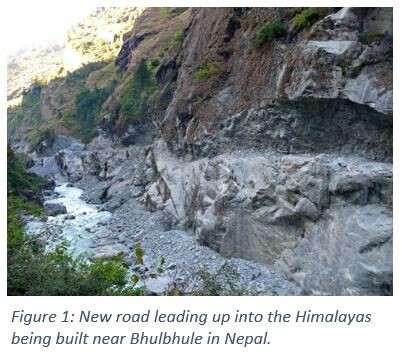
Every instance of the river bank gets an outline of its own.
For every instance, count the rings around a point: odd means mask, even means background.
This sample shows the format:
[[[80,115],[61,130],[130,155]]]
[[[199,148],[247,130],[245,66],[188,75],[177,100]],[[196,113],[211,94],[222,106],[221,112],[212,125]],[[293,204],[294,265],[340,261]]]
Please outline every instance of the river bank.
[[[149,294],[163,294],[166,290],[177,289],[183,295],[198,294],[241,294],[264,295],[295,295],[300,292],[298,288],[270,266],[237,258],[226,257],[199,243],[192,230],[176,229],[169,225],[161,211],[150,211],[145,208],[144,189],[126,184],[116,191],[110,191],[109,182],[86,173],[80,180],[74,183],[68,182],[61,170],[54,175],[56,186],[53,194],[48,193],[44,204],[61,204],[65,206],[67,213],[48,218],[43,227],[57,234],[57,241],[67,241],[71,255],[77,256],[84,253],[92,260],[100,258],[110,259],[120,254],[130,265],[133,272],[150,274],[154,270],[158,270],[157,278],[149,277],[138,284],[145,285]],[[131,170],[135,169],[137,173],[144,170],[142,165],[146,149],[136,147],[135,164],[131,160],[120,165],[118,173],[111,179],[123,181],[122,175],[134,176]],[[135,253],[135,245],[140,245],[145,254],[142,265],[138,265]],[[42,166],[45,173],[49,172],[48,165],[42,165],[42,158],[37,160],[33,170],[40,175]],[[43,158],[49,164],[53,164],[53,156]]]

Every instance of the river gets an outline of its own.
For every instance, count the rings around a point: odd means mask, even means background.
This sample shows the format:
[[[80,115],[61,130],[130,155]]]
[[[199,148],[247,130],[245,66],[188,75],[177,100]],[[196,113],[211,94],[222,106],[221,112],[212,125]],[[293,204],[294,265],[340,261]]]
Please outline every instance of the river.
[[[68,241],[68,251],[73,255],[77,256],[83,253],[91,254],[91,237],[95,231],[99,231],[106,228],[105,226],[112,215],[109,211],[99,211],[99,205],[90,204],[85,202],[81,197],[84,191],[71,185],[60,176],[56,181],[56,187],[54,191],[59,195],[57,197],[46,200],[45,203],[61,203],[67,208],[67,214],[63,214],[53,217],[49,216],[46,223],[34,220],[27,223],[27,231],[32,234],[41,233],[46,233],[45,230],[52,231],[57,233],[57,242]]]

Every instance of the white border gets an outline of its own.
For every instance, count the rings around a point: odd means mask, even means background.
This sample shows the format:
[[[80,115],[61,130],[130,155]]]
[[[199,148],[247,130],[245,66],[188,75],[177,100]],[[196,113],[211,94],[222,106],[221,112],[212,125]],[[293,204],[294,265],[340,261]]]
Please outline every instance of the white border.
[[[123,354],[130,354],[142,351],[146,351],[151,354],[158,352],[168,353],[219,354],[225,352],[259,354],[349,354],[399,354],[402,348],[399,342],[401,311],[400,273],[401,267],[401,225],[397,217],[401,211],[401,185],[400,162],[401,144],[398,138],[401,133],[401,124],[399,118],[401,110],[398,98],[400,96],[401,72],[398,65],[394,68],[394,85],[397,99],[394,99],[394,136],[395,164],[394,179],[395,183],[394,206],[394,296],[390,297],[187,297],[166,297],[162,298],[142,297],[6,297],[6,139],[6,61],[4,51],[0,51],[1,55],[1,77],[3,128],[1,132],[1,165],[3,173],[0,186],[2,199],[1,212],[3,222],[1,225],[2,245],[0,257],[1,262],[0,285],[1,294],[0,303],[0,353],[5,354],[42,354],[44,349],[26,346],[9,348],[10,309],[22,309],[41,312],[62,311],[67,308],[77,312],[81,309],[91,308],[99,312],[138,312],[147,308],[161,307],[167,312],[187,308],[204,312],[232,311],[237,309],[260,312],[278,309],[284,312],[292,312],[298,309],[311,309],[317,312],[329,312],[338,309],[342,311],[372,313],[375,320],[367,326],[321,325],[285,325],[266,326],[272,337],[272,345],[250,347],[245,350],[240,347],[204,346],[190,347],[186,346],[178,347],[168,346],[156,348],[124,347],[115,347],[109,346],[80,348],[73,346],[46,351],[50,354],[70,354],[73,350],[79,354],[109,354],[114,351]],[[222,1],[218,3],[211,1],[154,1],[140,2],[115,0],[117,1],[91,1],[97,5],[105,6],[236,6],[379,6],[377,1],[264,1]],[[383,0],[381,6],[394,6],[394,49],[395,63],[401,63],[400,43],[401,28],[399,21],[402,15],[400,2]],[[263,330],[261,326],[247,325],[236,329],[242,332],[253,334]],[[103,328],[99,332],[119,333],[128,331],[128,327],[115,327]],[[1,44],[8,40],[7,28],[1,28]],[[174,326],[154,327],[150,331],[173,330]],[[1,16],[7,16],[7,4],[8,0],[2,2]],[[96,326],[84,325],[82,328],[89,332],[96,331]],[[48,328],[55,332],[62,328],[57,326]],[[37,326],[34,331],[40,331],[44,326]],[[187,331],[198,327],[186,326]],[[81,330],[70,327],[66,331]],[[207,329],[215,332],[214,326]],[[20,1],[22,12],[24,1]]]

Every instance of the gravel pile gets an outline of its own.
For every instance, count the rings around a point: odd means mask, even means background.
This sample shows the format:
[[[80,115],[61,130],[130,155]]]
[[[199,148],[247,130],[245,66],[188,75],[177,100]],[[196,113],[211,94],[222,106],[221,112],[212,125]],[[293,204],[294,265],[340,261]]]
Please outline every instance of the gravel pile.
[[[171,284],[183,294],[262,295],[297,295],[299,291],[296,286],[275,271],[269,266],[241,259],[227,258],[206,247],[199,244],[192,233],[179,230],[168,230],[160,212],[150,212],[145,209],[139,198],[131,199],[114,211],[113,215],[107,223],[107,228],[110,232],[97,234],[95,230],[92,248],[95,254],[102,255],[99,251],[106,250],[109,257],[111,249],[117,252],[124,251],[126,260],[135,265],[136,261],[134,249],[136,244],[140,243],[145,252],[144,265],[150,270],[157,270],[160,266],[164,271],[159,275],[162,282],[166,282],[166,278],[171,279]],[[163,259],[163,266],[159,265]]]

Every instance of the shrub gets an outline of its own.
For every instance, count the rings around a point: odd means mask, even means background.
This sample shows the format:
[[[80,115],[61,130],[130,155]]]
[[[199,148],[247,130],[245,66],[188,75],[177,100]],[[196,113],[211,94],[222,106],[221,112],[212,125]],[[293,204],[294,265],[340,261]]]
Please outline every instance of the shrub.
[[[143,258],[145,254],[145,252],[142,247],[140,243],[137,243],[135,246],[136,263],[139,264],[143,264]]]
[[[266,43],[271,41],[275,38],[282,36],[286,33],[286,29],[284,25],[280,23],[276,22],[269,24],[263,26],[257,35],[252,41],[252,45],[256,48],[259,48]]]
[[[161,7],[159,11],[159,16],[160,20],[165,21],[169,21],[173,16],[169,8],[165,7]]]
[[[205,269],[200,269],[195,273],[194,277],[199,279],[202,283],[202,289],[193,293],[193,295],[204,296],[219,296],[223,295],[227,296],[229,295],[233,296],[246,295],[246,290],[239,286],[240,275],[237,271],[235,267],[229,262],[225,262],[217,271],[212,273]]]
[[[363,32],[359,34],[359,40],[364,44],[368,45],[381,39],[382,35],[378,33],[368,32]]]
[[[213,62],[207,62],[203,63],[199,69],[195,74],[195,82],[199,82],[205,79],[215,76],[220,75],[222,71],[222,67],[220,63],[215,61],[211,61]]]
[[[173,37],[174,41],[180,43],[180,44],[183,43],[183,42],[185,38],[184,28],[179,29],[177,32],[176,31]]]
[[[153,69],[157,68],[160,64],[160,60],[158,59],[152,59],[150,62],[150,68]]]
[[[328,8],[317,8],[313,7],[311,8],[307,8],[303,10],[293,18],[292,23],[294,32],[298,32],[303,29],[311,27],[314,22],[315,22],[322,17],[324,17],[328,12]]]
[[[128,265],[123,262],[120,257],[110,261],[100,260],[91,263],[83,256],[74,259],[66,250],[64,246],[60,246],[53,250],[49,249],[42,237],[26,237],[20,228],[17,235],[10,232],[11,225],[9,223],[8,244],[8,295],[135,295],[142,294],[142,289],[135,289],[129,280]]]

